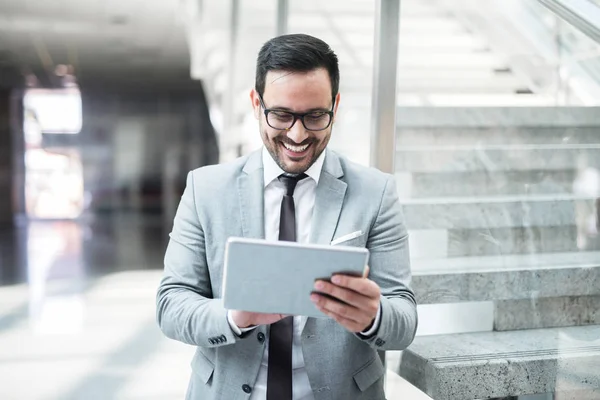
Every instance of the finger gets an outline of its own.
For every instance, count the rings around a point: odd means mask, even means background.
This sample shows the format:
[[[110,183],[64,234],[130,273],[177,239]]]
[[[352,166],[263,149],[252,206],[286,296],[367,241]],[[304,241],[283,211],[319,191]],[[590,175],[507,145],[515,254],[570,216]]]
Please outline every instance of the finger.
[[[359,332],[363,332],[366,326],[361,324],[353,320],[347,318],[329,310],[325,309],[319,308],[322,312],[333,319],[348,330],[355,333]]]
[[[326,310],[342,317],[353,321],[358,324],[363,325],[371,321],[371,317],[363,310],[357,308],[317,294],[311,294],[311,300],[321,309]]]
[[[367,278],[359,277],[354,277],[346,275],[334,275],[331,280],[333,284],[342,287],[347,288],[368,297],[373,298],[379,298],[380,294],[380,288],[376,283],[372,281]]]
[[[368,314],[374,314],[378,308],[378,302],[379,298],[376,299],[365,296],[363,294],[323,281],[317,281],[315,284],[315,289],[321,292],[334,297],[350,305],[365,311]]]

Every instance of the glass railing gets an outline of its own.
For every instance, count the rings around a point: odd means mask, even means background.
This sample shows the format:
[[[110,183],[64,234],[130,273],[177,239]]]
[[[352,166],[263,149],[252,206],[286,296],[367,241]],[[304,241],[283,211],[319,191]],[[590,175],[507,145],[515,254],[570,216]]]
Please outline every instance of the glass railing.
[[[557,73],[556,92],[560,104],[569,106],[569,98],[576,93],[582,98],[584,105],[597,105],[600,100],[600,39],[600,1],[580,0],[571,1],[553,0],[530,0],[521,2],[523,8],[529,13],[530,17],[538,19],[543,29],[537,32],[537,40],[553,44],[556,58],[556,69]],[[525,24],[524,28],[532,29],[532,24]]]
[[[573,58],[578,61],[582,67],[596,82],[600,82],[600,43],[590,38],[575,27],[564,23],[560,25],[561,32],[561,42],[566,50],[573,55]],[[598,9],[600,13],[600,0],[597,0],[599,5]],[[600,26],[597,28],[600,30]]]
[[[600,82],[598,70],[600,66],[600,45],[589,36],[600,37],[594,24],[599,6],[586,0],[490,0],[485,2],[441,1],[448,15],[452,15],[471,35],[480,39],[484,46],[480,48],[480,57],[493,54],[499,60],[493,68],[494,88],[501,84],[497,76],[502,73],[502,79],[511,85],[509,93],[503,92],[503,97],[512,101],[501,101],[495,100],[482,102],[480,96],[474,101],[462,105],[471,106],[485,105],[506,106],[593,106],[600,104]],[[573,4],[586,5],[580,10],[559,14]],[[552,9],[547,4],[554,4]]]

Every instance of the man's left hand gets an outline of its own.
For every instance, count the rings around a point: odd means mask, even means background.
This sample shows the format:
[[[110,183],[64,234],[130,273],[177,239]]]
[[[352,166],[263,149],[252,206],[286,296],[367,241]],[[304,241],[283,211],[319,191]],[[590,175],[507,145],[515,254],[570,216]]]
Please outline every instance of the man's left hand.
[[[311,300],[314,302],[318,309],[335,320],[351,332],[356,333],[364,332],[370,329],[378,313],[380,300],[380,289],[378,285],[366,277],[354,277],[346,275],[334,275],[331,280],[331,283],[321,280],[315,282],[315,290],[336,298],[332,299],[315,293],[311,294]]]

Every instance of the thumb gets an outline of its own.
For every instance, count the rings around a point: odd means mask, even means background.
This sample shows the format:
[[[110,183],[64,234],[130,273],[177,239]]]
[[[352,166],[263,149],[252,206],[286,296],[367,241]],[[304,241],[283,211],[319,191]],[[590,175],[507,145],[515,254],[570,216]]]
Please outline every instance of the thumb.
[[[366,266],[363,274],[363,278],[367,278],[369,276],[370,268],[367,264],[367,266]]]

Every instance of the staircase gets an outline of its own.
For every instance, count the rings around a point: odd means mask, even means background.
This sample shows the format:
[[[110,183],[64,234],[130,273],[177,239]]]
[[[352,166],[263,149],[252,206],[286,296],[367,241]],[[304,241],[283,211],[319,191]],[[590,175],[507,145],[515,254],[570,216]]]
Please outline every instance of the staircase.
[[[509,57],[502,53],[494,50],[485,36],[473,30],[457,17],[457,3],[435,0],[418,1],[412,0],[402,0],[401,9],[398,84],[398,106],[546,106],[554,104],[554,99],[550,96],[533,92],[529,86],[529,80],[513,71]]]
[[[591,380],[586,368],[566,368],[571,362],[583,365],[600,360],[600,250],[600,108],[489,108],[400,108],[399,117],[396,175],[411,240],[413,284],[420,304],[447,304],[488,301],[494,302],[494,332],[419,336],[402,357],[399,374],[435,399],[477,399],[552,392],[571,398],[597,398],[600,394],[600,376]]]
[[[414,244],[413,258],[422,259],[453,257],[532,255],[555,252],[596,251],[600,249],[600,238],[597,233],[596,201],[600,194],[600,113],[597,108],[401,108],[399,114],[396,167],[396,173],[401,200],[404,205],[408,228],[423,242]]]

